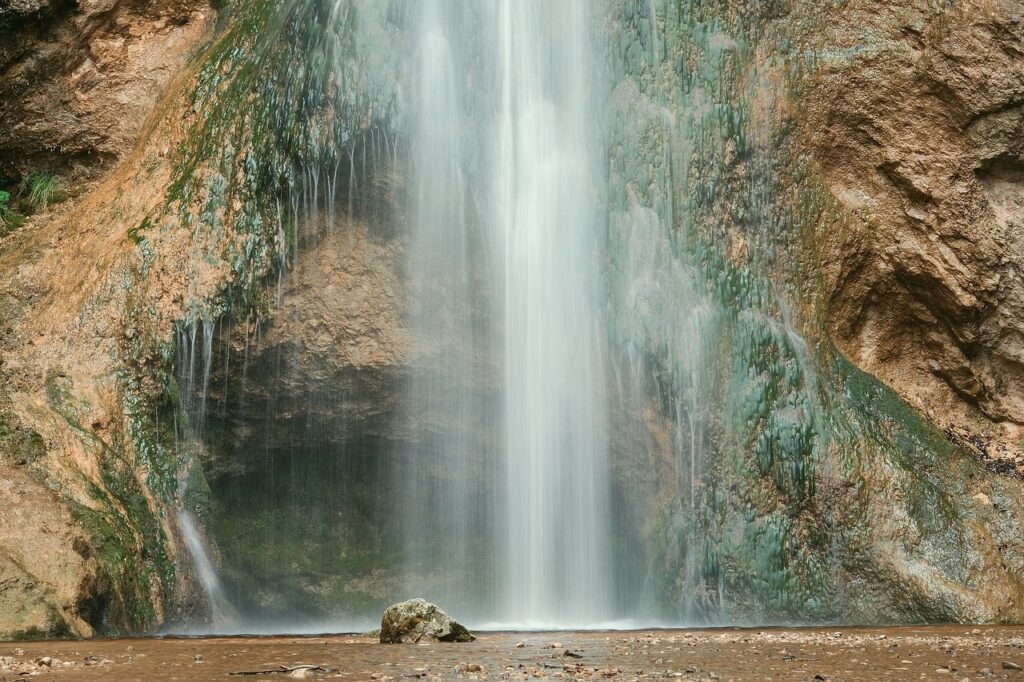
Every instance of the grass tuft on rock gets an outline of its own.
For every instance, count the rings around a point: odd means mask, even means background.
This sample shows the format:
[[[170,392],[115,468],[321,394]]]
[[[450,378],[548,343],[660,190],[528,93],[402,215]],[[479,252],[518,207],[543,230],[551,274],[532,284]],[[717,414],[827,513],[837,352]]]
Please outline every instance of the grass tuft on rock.
[[[50,170],[34,170],[24,176],[19,186],[18,196],[22,209],[29,213],[44,210],[51,204],[59,202],[64,198],[64,194],[60,188],[60,178]]]

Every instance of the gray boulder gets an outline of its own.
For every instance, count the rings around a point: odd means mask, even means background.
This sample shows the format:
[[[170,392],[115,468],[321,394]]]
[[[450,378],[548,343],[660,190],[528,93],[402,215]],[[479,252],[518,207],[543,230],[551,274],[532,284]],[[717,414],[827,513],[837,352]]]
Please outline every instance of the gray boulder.
[[[436,605],[419,598],[415,598],[392,605],[385,610],[382,617],[380,635],[380,643],[416,643],[425,638],[440,642],[469,642],[475,639],[468,629],[454,620]]]

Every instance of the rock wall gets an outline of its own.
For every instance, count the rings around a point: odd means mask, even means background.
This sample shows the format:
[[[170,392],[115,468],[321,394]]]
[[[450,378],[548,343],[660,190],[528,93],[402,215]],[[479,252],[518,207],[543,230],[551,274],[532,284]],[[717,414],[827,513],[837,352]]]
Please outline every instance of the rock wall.
[[[0,131],[0,180],[17,180],[28,171],[42,169],[53,171],[75,183],[109,170],[134,147],[158,100],[207,36],[213,12],[205,0],[134,2],[119,0],[92,0],[80,3],[61,0],[16,0],[0,3]]]
[[[18,192],[13,182],[31,170],[47,170],[59,174],[62,191],[74,198],[36,213],[19,229],[5,229],[0,241],[0,320],[0,466],[3,470],[0,564],[2,568],[0,638],[75,636],[146,632],[159,625],[172,609],[196,603],[187,580],[175,581],[176,533],[152,487],[151,464],[140,457],[125,418],[122,350],[126,339],[141,333],[124,322],[130,294],[123,278],[134,269],[137,245],[127,234],[162,198],[168,179],[168,150],[174,142],[174,80],[211,34],[215,13],[206,3],[148,2],[17,2],[0,4],[0,186]],[[145,130],[145,145],[135,148]]]
[[[613,99],[610,236],[613,334],[638,420],[661,459],[626,449],[627,468],[663,465],[658,497],[632,491],[641,517],[660,519],[646,539],[665,598],[676,610],[701,618],[820,621],[1018,620],[1021,615],[1019,482],[983,470],[986,452],[1012,448],[1017,427],[1003,416],[988,416],[957,394],[941,376],[983,376],[996,361],[980,340],[1012,357],[1018,283],[1007,280],[1018,235],[993,218],[976,172],[986,173],[962,130],[976,113],[1016,100],[1019,22],[1011,5],[983,2],[953,7],[882,3],[618,3],[612,6],[618,81]],[[844,351],[934,418],[927,425],[886,388],[848,363]],[[930,193],[946,187],[931,230],[924,228],[926,193],[907,177],[909,164]],[[1010,370],[984,384],[1006,387],[1005,406],[1017,399]],[[988,152],[999,156],[1014,143],[992,141]],[[992,83],[969,72],[989,64]]]
[[[967,2],[939,10],[929,3],[858,2],[820,15],[828,48],[803,97],[806,147],[850,219],[847,227],[827,238],[821,255],[827,280],[829,325],[840,348],[861,367],[891,385],[940,429],[961,430],[985,440],[975,448],[989,459],[1020,460],[1024,402],[1024,283],[1020,276],[1024,251],[1024,59],[1024,25],[1015,2]]]

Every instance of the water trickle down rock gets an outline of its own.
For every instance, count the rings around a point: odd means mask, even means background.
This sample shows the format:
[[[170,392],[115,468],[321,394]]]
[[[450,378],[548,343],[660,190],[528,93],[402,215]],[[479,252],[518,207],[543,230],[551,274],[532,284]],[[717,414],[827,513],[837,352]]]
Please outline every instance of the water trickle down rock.
[[[442,642],[469,642],[476,639],[468,629],[450,617],[439,607],[420,598],[416,598],[392,605],[384,611],[381,622],[380,643],[417,643],[425,637],[431,640]]]

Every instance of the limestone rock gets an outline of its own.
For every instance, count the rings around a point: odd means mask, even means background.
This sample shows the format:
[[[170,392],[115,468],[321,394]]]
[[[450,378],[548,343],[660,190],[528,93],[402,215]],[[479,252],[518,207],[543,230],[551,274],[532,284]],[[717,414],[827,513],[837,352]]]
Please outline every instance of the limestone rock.
[[[417,643],[425,637],[430,640],[442,642],[472,642],[475,638],[465,627],[454,620],[439,607],[420,598],[416,598],[395,604],[387,608],[382,616],[380,643]]]
[[[1018,3],[970,1],[939,9],[920,0],[902,3],[900,11],[878,11],[879,3],[858,0],[844,5],[842,11],[820,9],[829,53],[849,56],[826,60],[806,91],[805,137],[801,144],[817,158],[830,192],[850,214],[850,224],[825,240],[823,270],[831,290],[827,313],[840,350],[863,369],[889,384],[942,430],[955,423],[974,433],[989,433],[1009,449],[1018,451],[1024,430],[1024,358],[1019,333],[1024,315],[1024,281],[1020,277],[1024,240],[1020,217],[1024,199],[1024,136],[1024,62],[1017,57],[1024,46],[1024,33]],[[861,49],[870,33],[871,49]]]
[[[37,168],[53,169],[67,182],[96,178],[98,173],[109,169],[133,148],[149,116],[178,71],[184,67],[213,27],[214,10],[204,1],[123,3],[108,0],[76,3],[46,0],[0,0],[0,127],[5,131],[0,142],[0,179],[6,184]]]

